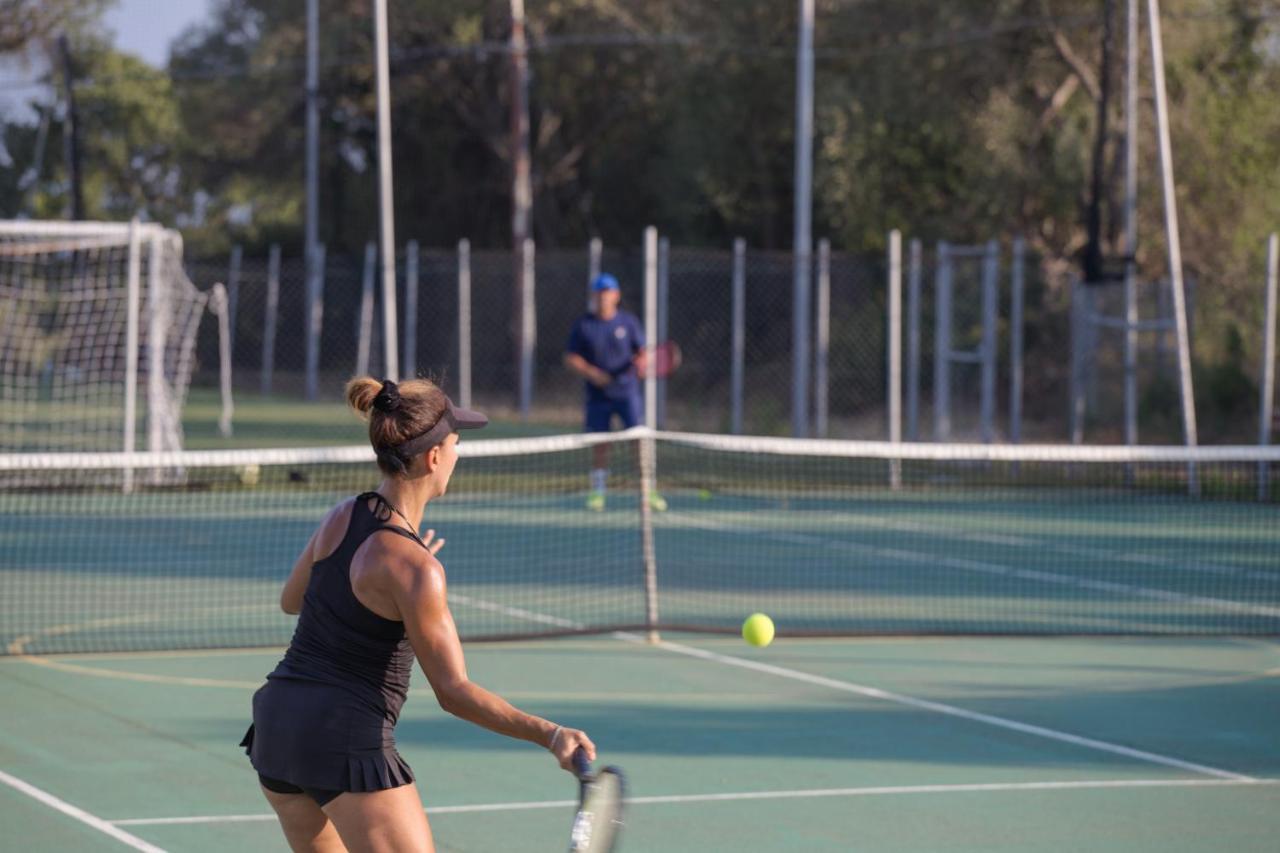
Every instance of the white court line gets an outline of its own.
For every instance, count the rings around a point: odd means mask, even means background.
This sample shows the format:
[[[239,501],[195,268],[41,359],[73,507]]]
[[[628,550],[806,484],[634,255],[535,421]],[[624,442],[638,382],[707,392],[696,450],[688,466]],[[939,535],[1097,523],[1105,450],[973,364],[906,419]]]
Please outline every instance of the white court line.
[[[1257,783],[1256,778],[1214,767],[1070,733],[969,710],[948,704],[921,699],[851,682],[815,675],[801,671],[717,653],[662,640],[656,647],[675,653],[732,666],[753,670],[781,677],[968,720],[1013,731],[1227,780],[1245,783]],[[512,608],[466,597],[457,597],[459,601],[536,622],[570,628],[584,627],[575,621],[516,608]],[[616,632],[612,635],[629,643],[648,644],[647,639],[634,633]]]
[[[676,653],[872,698],[955,717],[1048,739],[1236,782],[1255,783],[1259,781],[1254,777],[1125,746],[970,710],[947,704],[913,697],[855,683],[811,674],[802,671],[722,654],[662,640],[659,647]],[[635,637],[633,642],[643,642],[642,638]]]
[[[1055,790],[1264,786],[1276,784],[1273,780],[1140,779],[1136,780],[1098,780],[866,787],[785,790],[632,797],[624,799],[628,805],[646,805],[844,797]],[[576,806],[576,800],[554,800],[426,807],[428,815],[534,810],[567,809]],[[116,826],[169,825],[275,821],[276,814],[258,814],[193,816],[124,819],[112,821]]]
[[[166,853],[164,849],[148,843],[113,824],[79,808],[51,794],[1,770],[0,781],[20,792],[90,827],[111,837],[133,849],[150,853]]]

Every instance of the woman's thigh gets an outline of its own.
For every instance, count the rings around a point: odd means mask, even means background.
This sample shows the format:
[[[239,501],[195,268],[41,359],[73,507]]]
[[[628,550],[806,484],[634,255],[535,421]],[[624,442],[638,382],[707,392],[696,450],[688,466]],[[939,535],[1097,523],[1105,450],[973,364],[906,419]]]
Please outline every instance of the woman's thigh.
[[[296,853],[345,853],[346,849],[333,824],[313,799],[309,795],[300,793],[294,794],[276,792],[263,787],[262,791],[278,816],[282,829],[291,848]]]
[[[406,850],[415,853],[434,853],[434,846],[427,818],[415,784],[410,784],[399,787],[366,793],[349,792],[341,794],[322,808],[332,822],[350,853],[401,853]]]

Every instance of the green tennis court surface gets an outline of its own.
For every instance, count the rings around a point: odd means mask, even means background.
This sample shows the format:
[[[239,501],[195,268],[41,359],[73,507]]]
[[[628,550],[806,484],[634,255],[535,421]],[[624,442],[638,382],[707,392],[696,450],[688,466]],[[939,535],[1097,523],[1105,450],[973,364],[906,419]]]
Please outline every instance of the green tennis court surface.
[[[1280,741],[1274,731],[1280,699],[1280,645],[1265,640],[1191,639],[782,640],[761,651],[727,639],[699,639],[655,647],[609,638],[472,646],[467,653],[472,677],[533,712],[586,728],[601,747],[601,760],[624,766],[631,785],[624,851],[793,850],[1273,850],[1280,816]],[[0,816],[8,850],[113,850],[153,846],[170,850],[286,850],[237,742],[248,722],[250,696],[279,653],[257,650],[11,658],[0,661],[6,723],[0,731]],[[399,728],[399,747],[416,772],[439,849],[449,851],[555,851],[565,847],[575,784],[538,748],[490,734],[441,713],[419,673]],[[96,828],[53,807],[64,803],[106,822]],[[57,801],[42,801],[12,786],[19,779]]]

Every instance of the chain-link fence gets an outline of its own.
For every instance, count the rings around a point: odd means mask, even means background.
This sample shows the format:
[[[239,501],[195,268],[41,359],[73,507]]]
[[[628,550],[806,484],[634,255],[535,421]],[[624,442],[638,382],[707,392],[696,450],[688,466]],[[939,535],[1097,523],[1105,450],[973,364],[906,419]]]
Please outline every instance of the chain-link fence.
[[[582,383],[562,365],[564,349],[572,324],[588,307],[591,260],[587,248],[536,253],[532,404],[528,413],[520,411],[514,258],[510,251],[406,248],[396,260],[402,372],[433,377],[456,399],[469,379],[470,400],[497,416],[575,427],[581,420]],[[793,255],[774,251],[693,248],[663,246],[657,271],[666,309],[659,308],[659,336],[679,343],[683,365],[660,385],[658,413],[666,429],[789,435],[793,365]],[[832,251],[823,276],[815,255],[814,287],[829,286],[825,350],[812,334],[810,377],[826,380],[825,417],[810,417],[833,438],[887,439],[889,263],[885,255]],[[227,280],[235,303],[233,359],[236,392],[303,396],[306,388],[306,270],[302,257],[245,252],[234,271],[228,258],[191,261],[190,274],[202,286]],[[367,326],[368,372],[383,371],[381,282],[362,254],[328,254],[323,263],[322,316],[316,384],[320,398],[336,399],[360,361],[362,299],[368,287],[373,314]],[[1051,300],[1033,257],[1024,263],[1024,440],[1064,440],[1067,436],[1066,337],[1068,303]],[[904,438],[933,440],[938,252],[906,245],[902,266],[902,372]],[[1009,439],[1011,266],[1008,246],[1001,247],[994,329],[984,335],[981,257],[951,259],[951,348],[973,353],[994,345],[993,441]],[[949,369],[950,441],[983,437],[980,364],[959,361]],[[643,318],[645,257],[640,245],[604,248],[599,267],[620,281],[623,308]],[[215,382],[217,341],[207,328],[200,343],[200,383]],[[469,323],[461,314],[460,290],[469,288]],[[735,298],[740,298],[741,329],[735,330]],[[823,405],[817,387],[810,394],[811,405]],[[1060,378],[1052,365],[1065,364]]]

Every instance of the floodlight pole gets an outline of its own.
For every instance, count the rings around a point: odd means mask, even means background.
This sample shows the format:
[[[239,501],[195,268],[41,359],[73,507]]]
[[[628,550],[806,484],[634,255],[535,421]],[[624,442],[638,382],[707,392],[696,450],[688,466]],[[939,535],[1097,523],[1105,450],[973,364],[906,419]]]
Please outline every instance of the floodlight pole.
[[[384,343],[384,373],[387,378],[399,379],[397,326],[396,319],[396,263],[393,204],[391,136],[389,90],[388,35],[386,0],[374,0],[374,20],[376,57],[379,201],[379,213],[382,268]]]
[[[517,351],[522,358],[531,351],[532,343],[526,339],[526,331],[531,325],[524,316],[526,304],[531,302],[525,298],[525,289],[532,284],[527,279],[524,248],[530,236],[530,214],[532,202],[530,141],[530,125],[528,109],[528,63],[525,24],[524,0],[511,0],[512,26],[510,40],[511,68],[511,103],[510,126],[512,150],[512,227],[514,320]],[[522,419],[528,419],[532,396],[532,370],[520,369],[518,397]]]
[[[1125,194],[1125,257],[1124,290],[1125,312],[1124,343],[1124,432],[1126,445],[1136,445],[1138,440],[1137,411],[1137,327],[1138,317],[1136,292],[1137,208],[1138,75],[1139,71],[1138,51],[1140,18],[1139,0],[1127,0],[1128,13],[1126,89],[1125,113],[1126,117]]]
[[[811,185],[812,173],[814,56],[813,52],[814,0],[799,0],[799,30],[797,56],[795,143],[794,233],[793,248],[793,367],[792,390],[792,429],[794,437],[807,437],[809,433],[808,402],[809,376],[809,339],[811,271]]]
[[[1174,301],[1176,334],[1179,358],[1178,362],[1185,444],[1190,447],[1198,444],[1191,366],[1191,356],[1173,171],[1159,6],[1159,0],[1148,0],[1149,29],[1151,37],[1153,77],[1167,239],[1170,282]],[[1188,488],[1194,494],[1199,492],[1194,464],[1188,464]]]
[[[319,23],[318,0],[308,0],[306,26],[307,38],[306,85],[306,146],[305,157],[306,185],[304,253],[304,272],[308,321],[306,327],[306,376],[305,383],[307,399],[315,399],[318,394],[318,369],[319,321],[313,318],[321,294],[318,231],[318,136],[319,132],[318,99]]]

